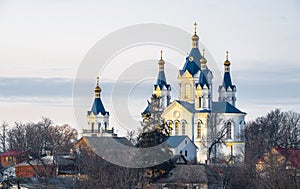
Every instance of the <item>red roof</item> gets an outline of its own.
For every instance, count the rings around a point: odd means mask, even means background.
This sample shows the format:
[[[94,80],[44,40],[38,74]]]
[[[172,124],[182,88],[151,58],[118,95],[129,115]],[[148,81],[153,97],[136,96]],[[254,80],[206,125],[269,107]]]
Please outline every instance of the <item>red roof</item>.
[[[300,168],[300,149],[288,149],[277,147],[275,147],[275,150],[280,153],[280,154],[286,158],[287,158],[286,160],[290,162],[291,166],[298,169]]]
[[[25,153],[29,150],[8,150],[6,151],[1,154],[0,155],[1,156],[17,156],[21,154]]]

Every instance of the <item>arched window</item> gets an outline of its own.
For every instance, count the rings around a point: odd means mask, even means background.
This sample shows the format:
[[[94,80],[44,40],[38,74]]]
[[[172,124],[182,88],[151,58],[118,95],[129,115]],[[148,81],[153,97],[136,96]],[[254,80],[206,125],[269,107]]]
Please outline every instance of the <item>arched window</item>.
[[[200,139],[202,138],[202,126],[200,120],[197,124],[197,138]]]
[[[231,122],[227,122],[226,127],[226,133],[227,137],[225,138],[230,139],[232,138],[232,133],[231,135],[232,131],[232,123]]]
[[[91,131],[93,134],[94,130],[94,123],[91,123]]]
[[[241,121],[239,127],[239,136],[240,140],[244,140],[245,138],[244,133],[245,121]]]
[[[173,125],[171,121],[168,123],[168,124],[170,131],[169,135],[170,133],[170,137],[172,135]]]
[[[98,133],[100,133],[101,123],[98,123]]]
[[[182,135],[185,135],[186,133],[186,123],[184,122],[182,122]]]
[[[201,106],[202,100],[202,98],[200,97],[198,97],[199,108],[201,108],[202,104]]]
[[[109,129],[107,127],[107,123],[105,121],[104,124],[105,130]]]
[[[175,123],[175,135],[178,135],[179,133],[179,125],[178,121],[176,122]]]
[[[185,93],[186,92],[185,98],[190,98],[191,96],[191,85],[190,84],[187,84],[185,85],[186,89]]]

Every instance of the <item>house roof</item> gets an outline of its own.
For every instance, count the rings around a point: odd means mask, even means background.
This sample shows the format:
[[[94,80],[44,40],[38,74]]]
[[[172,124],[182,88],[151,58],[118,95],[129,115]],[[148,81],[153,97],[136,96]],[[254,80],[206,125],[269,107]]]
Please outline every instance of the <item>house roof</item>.
[[[191,140],[188,136],[184,135],[177,135],[173,136],[170,136],[168,137],[166,143],[167,141],[167,143],[171,148],[175,148],[179,146],[185,139],[189,139],[196,148],[198,148]]]
[[[219,175],[215,172],[205,165],[177,165],[168,175],[168,176],[157,181],[157,183],[178,183],[182,184],[187,183],[212,183],[219,184],[221,183],[221,179]]]
[[[276,148],[274,149],[287,159],[292,167],[299,169],[300,167],[300,149],[287,149],[278,147],[274,147]]]
[[[38,178],[35,177],[31,178],[14,178],[8,179],[17,187],[18,182],[20,184],[21,188],[29,188],[33,189],[40,188],[59,188],[70,189],[74,188],[74,178],[72,177],[56,177],[42,178]],[[45,178],[48,181],[46,182],[45,183]]]
[[[188,137],[185,135],[179,135],[177,136],[170,136],[168,137],[166,142],[167,142],[168,145],[172,148],[177,148],[175,147],[179,146],[180,143]]]
[[[133,144],[128,140],[124,137],[91,137],[85,136],[87,137],[82,137],[85,138],[88,142],[88,143],[94,147],[95,148],[99,147],[102,148],[101,144],[106,144],[113,139],[113,140],[117,141],[117,142],[130,147],[133,147]],[[114,143],[110,143],[111,145]]]
[[[8,150],[0,154],[0,156],[17,156],[25,153],[29,151],[27,150]]]

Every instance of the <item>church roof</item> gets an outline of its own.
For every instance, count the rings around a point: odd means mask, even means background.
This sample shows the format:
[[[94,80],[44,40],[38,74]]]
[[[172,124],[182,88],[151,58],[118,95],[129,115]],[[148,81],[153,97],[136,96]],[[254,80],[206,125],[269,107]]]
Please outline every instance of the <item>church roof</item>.
[[[207,88],[209,88],[209,85],[207,80],[207,76],[202,70],[199,77],[199,80],[197,84],[196,82],[196,86],[199,85],[203,88],[206,84]]]
[[[208,110],[196,110],[194,104],[188,102],[177,100],[175,101],[181,105],[190,112],[193,113],[207,112],[211,112]]]
[[[233,85],[231,79],[230,72],[225,72],[224,74],[223,81],[223,85],[222,85],[225,89],[226,91],[229,87],[233,90],[235,87],[235,85]]]
[[[140,114],[143,115],[151,114],[150,113],[150,108],[151,106],[149,101],[148,100],[148,104],[144,111]]]
[[[103,116],[110,113],[106,111],[102,102],[100,98],[95,98],[91,111],[88,111],[88,115],[89,115],[93,112],[94,115],[98,115],[100,112]]]
[[[168,89],[170,88],[170,86],[168,83],[167,85],[166,78],[164,71],[159,71],[157,81],[155,85],[154,86],[156,90],[157,86],[159,86],[161,90],[164,86]]]
[[[182,70],[180,70],[181,75],[187,70],[188,70],[190,74],[194,76],[200,69],[200,60],[202,57],[202,56],[198,48],[192,48],[189,55],[186,59],[186,61]]]
[[[239,113],[246,114],[246,113],[241,111],[229,103],[224,101],[220,102],[212,102],[212,111],[208,110],[196,110],[194,104],[188,102],[176,100],[176,102],[183,106],[186,109],[190,112],[193,113],[202,113],[206,112],[221,113]]]
[[[212,102],[212,112],[217,113],[239,113],[246,114],[246,113],[241,111],[229,103],[224,101],[220,102]]]

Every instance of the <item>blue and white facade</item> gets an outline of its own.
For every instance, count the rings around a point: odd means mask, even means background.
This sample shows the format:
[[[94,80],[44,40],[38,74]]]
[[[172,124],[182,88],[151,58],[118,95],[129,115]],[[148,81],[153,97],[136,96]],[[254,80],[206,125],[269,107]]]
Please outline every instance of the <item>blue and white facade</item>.
[[[208,159],[208,148],[222,130],[224,135],[221,139],[225,141],[225,144],[218,144],[211,154],[211,158],[222,158],[239,157],[243,161],[244,147],[245,142],[243,135],[245,124],[245,119],[246,113],[239,110],[236,106],[236,86],[232,84],[230,72],[230,67],[231,63],[228,59],[228,51],[224,65],[224,73],[223,82],[218,89],[219,95],[218,101],[213,101],[213,74],[209,67],[209,62],[205,57],[205,50],[201,53],[199,49],[199,38],[195,30],[192,38],[192,49],[187,57],[182,69],[178,72],[179,98],[171,102],[166,100],[162,116],[172,128],[172,136],[186,135],[191,139],[198,148],[197,155],[197,161],[204,164]],[[165,73],[159,75],[157,83],[154,87],[154,94],[160,94],[166,99],[171,99],[170,94],[171,86],[167,84]],[[155,90],[164,88],[164,93],[159,93]],[[164,63],[162,59],[158,61],[160,66]],[[160,74],[163,69],[160,67]],[[163,87],[156,87],[160,84]]]
[[[95,86],[94,93],[94,101],[91,110],[87,112],[87,122],[88,120],[87,128],[86,126],[83,130],[82,136],[116,136],[116,134],[114,134],[114,128],[111,128],[109,122],[109,116],[110,116],[108,111],[106,111],[101,99],[101,92],[102,90],[99,85],[99,77],[97,77],[96,88]]]

